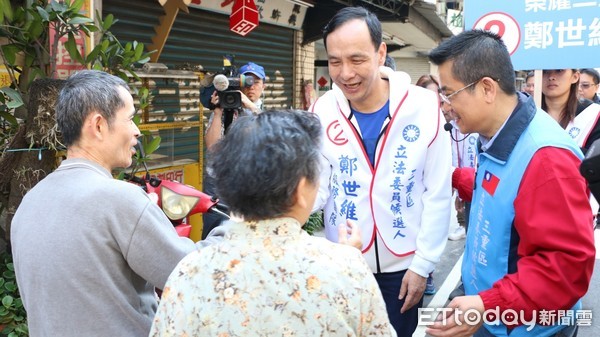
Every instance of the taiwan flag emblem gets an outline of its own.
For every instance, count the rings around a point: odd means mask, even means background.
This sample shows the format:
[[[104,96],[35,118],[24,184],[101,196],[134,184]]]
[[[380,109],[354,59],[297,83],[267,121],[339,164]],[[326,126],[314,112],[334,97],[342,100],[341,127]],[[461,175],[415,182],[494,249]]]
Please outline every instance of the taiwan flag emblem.
[[[495,191],[500,181],[500,179],[496,176],[490,172],[486,170],[483,179],[482,186],[484,190],[488,192],[491,196],[494,196]]]

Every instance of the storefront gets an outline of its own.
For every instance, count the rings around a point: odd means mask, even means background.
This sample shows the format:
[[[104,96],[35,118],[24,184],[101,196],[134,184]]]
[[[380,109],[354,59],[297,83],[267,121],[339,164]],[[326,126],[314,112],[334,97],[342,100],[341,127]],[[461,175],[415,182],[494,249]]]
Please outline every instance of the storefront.
[[[282,1],[259,1],[262,15],[269,16],[271,21],[281,19],[283,26],[268,23],[262,17],[258,26],[245,36],[230,32],[229,15],[233,1],[204,0],[190,2],[186,12],[181,9],[177,14],[161,52],[156,62],[165,64],[169,69],[167,74],[146,74],[136,86],[148,88],[152,96],[150,107],[144,112],[140,129],[161,138],[161,146],[153,156],[151,173],[167,177],[172,177],[201,189],[204,151],[203,138],[204,129],[209,112],[200,103],[201,80],[206,72],[215,73],[222,71],[224,55],[234,55],[235,66],[239,67],[250,61],[260,64],[265,68],[267,78],[263,101],[265,108],[291,108],[293,104],[294,64],[294,42],[295,30],[285,25],[301,27],[303,16],[296,18],[300,21],[295,24],[292,15],[298,15],[298,8]],[[102,5],[103,17],[111,13],[118,21],[110,31],[123,43],[134,41],[143,42],[150,50],[156,43],[158,26],[162,25],[166,10],[158,1],[140,0],[103,0]],[[201,225],[193,224],[192,237],[199,240]]]
[[[260,64],[266,69],[267,81],[264,103],[266,108],[289,108],[293,106],[294,60],[294,29],[267,23],[262,20],[258,26],[244,37],[229,31],[229,15],[231,4],[220,13],[213,10],[211,3],[224,3],[216,0],[210,1],[203,0],[196,6],[193,1],[188,7],[189,13],[179,11],[158,61],[165,64],[171,69],[186,69],[193,70],[200,64],[204,70],[210,72],[222,71],[224,54],[234,54],[235,64],[238,67],[250,61]],[[122,43],[136,40],[150,46],[155,35],[155,26],[159,25],[159,18],[165,15],[165,11],[158,1],[140,0],[103,0],[103,15],[112,14],[119,20],[113,27],[112,32]]]

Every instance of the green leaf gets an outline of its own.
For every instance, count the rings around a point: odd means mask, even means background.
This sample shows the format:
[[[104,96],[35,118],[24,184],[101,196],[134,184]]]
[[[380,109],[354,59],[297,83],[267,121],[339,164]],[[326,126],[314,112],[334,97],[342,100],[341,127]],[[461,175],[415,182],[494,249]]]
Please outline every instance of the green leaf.
[[[103,40],[101,44],[102,46],[102,50],[103,52],[107,50],[110,44],[110,41],[106,40]]]
[[[4,93],[11,101],[17,103],[15,104],[19,104],[16,107],[23,105],[23,101],[21,95],[15,90],[9,87],[2,87],[4,88],[0,88],[0,92]]]
[[[102,26],[103,30],[107,31],[110,29],[114,22],[114,17],[112,14],[108,14],[104,19],[103,23],[102,21]]]
[[[4,307],[9,308],[12,304],[14,300],[13,296],[7,295],[2,298],[2,303]]]
[[[70,25],[87,24],[92,22],[94,21],[90,18],[83,16],[77,16],[79,17],[75,17],[69,20],[68,22]]]
[[[36,7],[38,13],[43,20],[47,22],[48,20],[49,22],[49,15],[47,11],[43,8],[41,6],[37,6],[39,7]]]
[[[142,43],[137,43],[136,41],[137,45],[135,47],[135,52],[134,59],[137,60],[141,58],[144,50],[144,44]]]
[[[64,44],[65,49],[67,50],[72,59],[73,59],[82,64],[84,63],[83,57],[82,56],[77,47],[76,41],[75,37],[73,33],[69,33],[68,40]]]
[[[23,105],[23,102],[19,102],[9,101],[10,102],[6,102],[6,104],[7,108],[11,109],[15,109]]]
[[[13,44],[9,44],[5,45],[0,46],[8,64],[14,66],[16,61],[17,55],[19,53],[20,49],[17,45]]]
[[[84,3],[84,0],[75,0],[71,5],[72,10],[76,12],[80,12],[82,7]]]
[[[153,153],[160,147],[161,137],[159,136],[157,136],[144,146],[145,153],[147,156]]]
[[[148,57],[143,58],[137,61],[137,62],[142,64],[147,63],[150,59],[149,55]]]
[[[29,53],[25,55],[25,66],[27,67],[31,67],[33,64],[35,60],[36,62],[36,57],[32,54]],[[38,68],[37,68],[35,69],[40,69]]]
[[[0,8],[1,6],[0,13],[0,24],[4,24],[4,20],[5,18],[9,20],[10,21],[12,21],[14,16],[13,10],[9,0],[0,0]]]
[[[68,9],[67,5],[63,3],[56,1],[50,1],[50,5],[53,11],[57,13],[58,14],[64,14]]]
[[[96,45],[92,50],[85,58],[85,63],[90,64],[92,64],[96,59],[102,48],[102,45],[98,44],[100,45]]]
[[[38,23],[40,24],[36,23],[31,25],[28,30],[29,35],[31,40],[38,40],[44,31],[44,24],[41,22]]]
[[[127,82],[129,79],[127,75],[127,74],[122,71],[118,69],[114,69],[113,71],[115,76],[117,76]]]
[[[100,31],[100,28],[95,25],[91,24],[89,24],[81,27],[81,29],[84,29],[88,31],[89,32],[96,32]]]
[[[6,289],[11,292],[15,292],[17,289],[16,283],[11,281],[9,282],[8,282],[4,285],[5,289]]]
[[[43,78],[47,77],[45,73],[42,69],[38,68],[31,68],[30,77],[30,82],[34,80],[35,79]]]
[[[18,122],[16,118],[10,113],[5,111],[1,112],[0,113],[0,119],[4,119],[6,121],[11,124],[12,127],[16,127],[18,126]]]

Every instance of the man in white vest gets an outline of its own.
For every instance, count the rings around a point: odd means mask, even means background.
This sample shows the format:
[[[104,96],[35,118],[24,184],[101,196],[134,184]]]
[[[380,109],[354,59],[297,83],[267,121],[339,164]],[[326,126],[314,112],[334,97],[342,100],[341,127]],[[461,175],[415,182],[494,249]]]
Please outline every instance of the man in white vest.
[[[333,89],[316,101],[311,110],[320,116],[325,135],[322,150],[324,159],[319,192],[314,209],[324,208],[326,234],[328,239],[337,242],[338,226],[350,221],[358,222],[363,236],[362,251],[376,278],[385,300],[389,317],[399,336],[412,336],[418,322],[418,310],[422,303],[427,276],[434,268],[444,250],[447,239],[451,202],[451,156],[449,135],[443,129],[444,122],[437,95],[429,90],[411,85],[408,75],[384,67],[387,46],[382,41],[381,23],[374,14],[361,7],[346,7],[335,14],[324,30],[324,43],[328,55],[329,73],[334,83]]]

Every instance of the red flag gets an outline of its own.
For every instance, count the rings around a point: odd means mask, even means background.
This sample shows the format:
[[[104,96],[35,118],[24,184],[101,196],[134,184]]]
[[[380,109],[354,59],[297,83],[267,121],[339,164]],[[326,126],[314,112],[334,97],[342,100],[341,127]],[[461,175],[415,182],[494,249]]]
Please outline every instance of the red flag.
[[[486,170],[484,174],[482,185],[483,188],[492,196],[494,196],[495,191],[500,181],[500,179],[496,176],[490,172]]]

